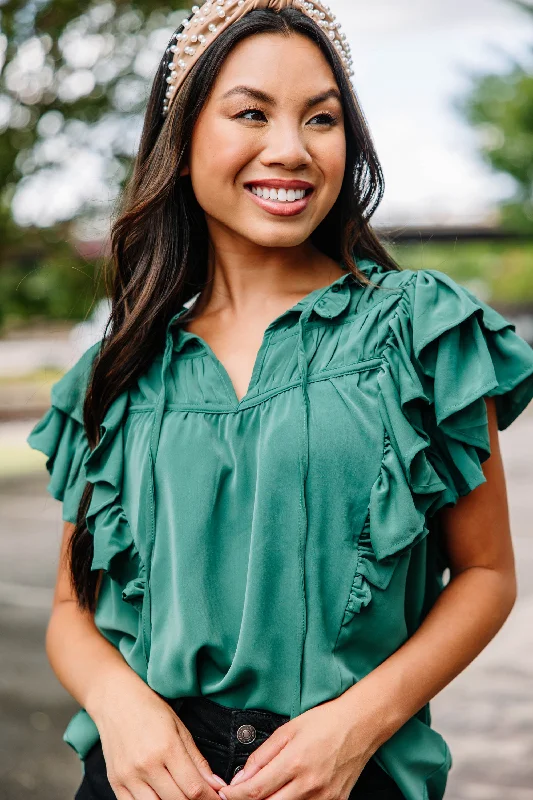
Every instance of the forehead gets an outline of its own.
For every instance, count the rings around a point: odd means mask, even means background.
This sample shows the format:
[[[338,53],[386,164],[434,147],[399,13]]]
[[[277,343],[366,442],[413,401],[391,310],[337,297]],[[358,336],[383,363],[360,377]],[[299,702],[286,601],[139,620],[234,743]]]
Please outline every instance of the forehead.
[[[318,46],[307,37],[296,33],[285,35],[270,33],[252,35],[239,42],[228,55],[213,86],[213,96],[219,98],[230,89],[236,85],[246,84],[263,90],[275,97],[289,96],[295,100],[316,94],[320,91],[337,85],[333,72],[326,58]]]

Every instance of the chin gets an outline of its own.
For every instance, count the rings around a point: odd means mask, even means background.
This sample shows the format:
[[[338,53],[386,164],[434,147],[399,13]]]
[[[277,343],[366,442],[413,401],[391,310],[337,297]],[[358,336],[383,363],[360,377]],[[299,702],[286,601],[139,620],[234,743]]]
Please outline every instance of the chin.
[[[295,235],[294,231],[289,234],[288,232],[284,235],[280,235],[278,230],[273,231],[271,230],[263,233],[258,232],[255,234],[249,232],[241,234],[252,243],[258,246],[275,248],[284,247],[295,247],[300,245],[307,240],[308,235]]]

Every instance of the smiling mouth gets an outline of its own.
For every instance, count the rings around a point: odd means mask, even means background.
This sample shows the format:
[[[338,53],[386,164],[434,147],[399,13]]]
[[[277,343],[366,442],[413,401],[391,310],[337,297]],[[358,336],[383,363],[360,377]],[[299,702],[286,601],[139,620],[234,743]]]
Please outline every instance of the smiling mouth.
[[[282,204],[290,204],[299,202],[310,195],[314,191],[313,187],[307,189],[297,190],[273,189],[258,187],[246,184],[245,189],[261,199]]]

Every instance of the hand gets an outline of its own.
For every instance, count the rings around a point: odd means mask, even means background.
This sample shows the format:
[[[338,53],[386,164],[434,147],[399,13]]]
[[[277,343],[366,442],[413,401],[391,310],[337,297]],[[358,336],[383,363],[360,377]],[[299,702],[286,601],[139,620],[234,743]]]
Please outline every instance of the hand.
[[[131,681],[121,678],[120,690],[110,686],[100,689],[96,710],[92,707],[90,713],[98,727],[110,785],[119,800],[218,800],[217,790],[227,783],[213,774],[206,759],[199,751],[190,732],[166,701],[137,676],[133,676]]]
[[[370,744],[364,741],[354,723],[354,715],[348,716],[346,705],[337,698],[313,708],[277,728],[248,758],[245,767],[235,775],[230,784],[219,791],[220,796],[229,800],[261,800],[268,797],[272,800],[297,800],[304,798],[331,800],[346,800],[369,758],[373,755],[374,749]]]

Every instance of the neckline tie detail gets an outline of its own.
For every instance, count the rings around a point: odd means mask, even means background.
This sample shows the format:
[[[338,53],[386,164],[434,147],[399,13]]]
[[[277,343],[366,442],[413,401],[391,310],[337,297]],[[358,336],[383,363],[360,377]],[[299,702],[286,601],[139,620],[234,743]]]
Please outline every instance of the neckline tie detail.
[[[347,272],[331,284],[311,292],[280,317],[284,317],[290,311],[301,311],[298,323],[297,357],[302,395],[301,442],[300,451],[300,476],[301,516],[299,536],[299,558],[302,604],[300,632],[301,652],[300,667],[291,716],[299,713],[302,678],[301,671],[306,631],[305,569],[304,564],[307,533],[307,507],[305,494],[309,462],[309,436],[308,359],[305,346],[306,326],[313,312],[326,319],[331,319],[344,311],[348,305],[351,294],[348,281],[353,277],[352,272]],[[175,350],[174,331],[182,332],[181,327],[173,325],[186,310],[184,305],[170,320],[166,329],[165,347],[161,367],[161,385],[155,405],[147,458],[141,480],[141,498],[138,515],[138,530],[141,547],[141,556],[144,562],[146,574],[145,590],[141,608],[143,649],[147,668],[150,654],[151,638],[151,593],[150,584],[151,566],[156,527],[156,509],[157,501],[155,479],[155,466],[167,400],[168,376]],[[183,335],[178,341],[184,343]]]

